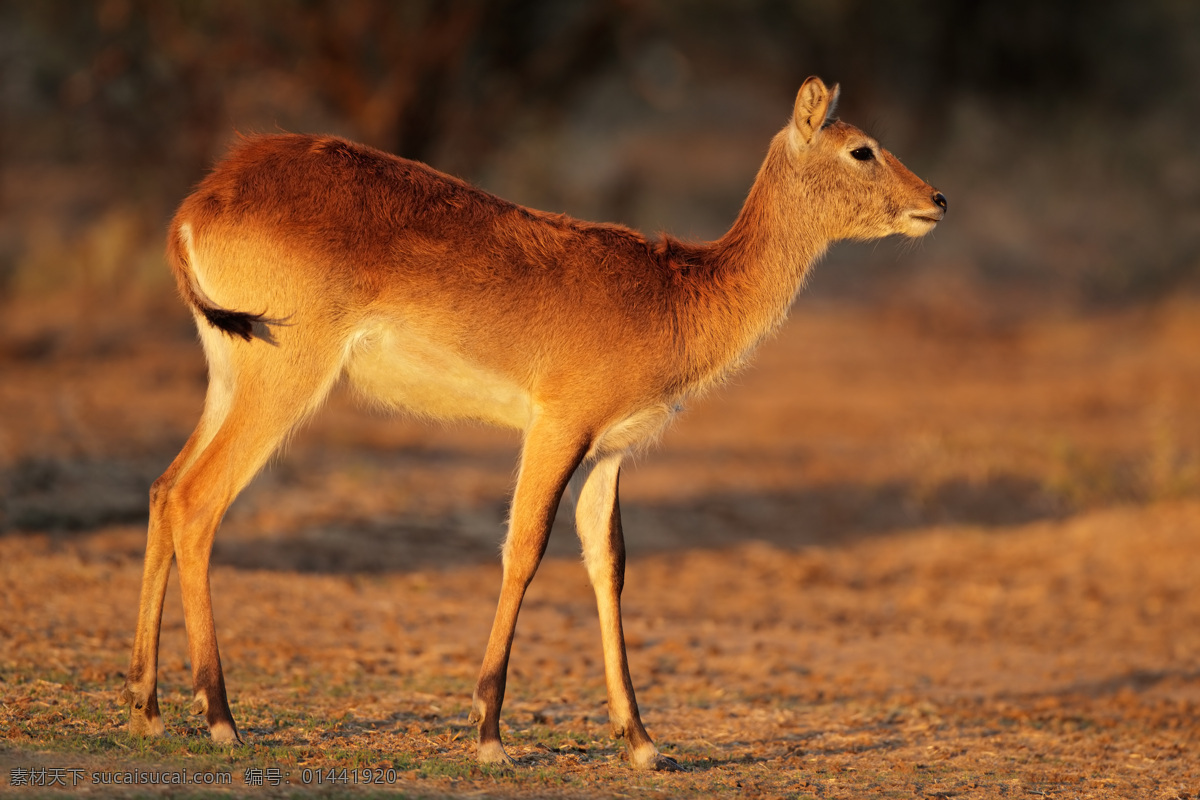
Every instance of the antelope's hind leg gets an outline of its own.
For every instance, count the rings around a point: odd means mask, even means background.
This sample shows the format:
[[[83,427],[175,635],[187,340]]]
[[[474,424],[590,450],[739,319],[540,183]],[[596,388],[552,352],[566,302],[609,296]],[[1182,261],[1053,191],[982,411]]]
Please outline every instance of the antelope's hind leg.
[[[288,348],[286,339],[277,347],[260,342],[234,341],[200,321],[200,329],[210,367],[210,384],[202,420],[176,460],[151,490],[151,512],[137,632],[122,701],[130,705],[130,733],[158,735],[164,731],[156,696],[157,657],[162,608],[172,553],[178,563],[184,615],[193,674],[193,711],[205,715],[213,741],[228,743],[240,741],[228,703],[212,614],[209,565],[214,536],[226,509],[294,427],[324,400],[342,367],[340,354],[332,348]]]
[[[682,768],[675,760],[660,753],[647,733],[641,720],[629,671],[623,628],[620,601],[624,583],[625,553],[618,498],[619,469],[623,454],[615,454],[603,458],[593,465],[583,482],[576,508],[576,525],[583,549],[585,565],[595,592],[602,639],[609,712],[613,735],[624,739],[630,764],[639,769],[677,771]]]
[[[174,551],[169,521],[164,513],[166,490],[172,484],[182,467],[188,463],[200,442],[207,438],[206,431],[211,421],[207,413],[166,472],[152,484],[150,495],[150,513],[138,620],[130,666],[120,696],[120,702],[130,707],[129,733],[143,736],[159,736],[166,733],[157,698],[157,668],[162,609]]]

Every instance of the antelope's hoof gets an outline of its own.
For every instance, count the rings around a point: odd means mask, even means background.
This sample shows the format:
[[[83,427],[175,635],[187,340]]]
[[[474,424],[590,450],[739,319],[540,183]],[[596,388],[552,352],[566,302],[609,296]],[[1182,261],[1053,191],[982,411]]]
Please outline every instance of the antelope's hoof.
[[[130,714],[127,729],[131,735],[143,737],[162,737],[165,733],[165,725],[160,714],[150,712],[151,703],[145,693],[138,692],[126,684],[120,694],[120,702],[129,707]]]
[[[165,724],[160,716],[150,716],[146,713],[144,708],[140,709],[131,704],[129,721],[127,729],[131,735],[143,737],[157,738],[165,735]]]
[[[477,756],[478,761],[483,764],[511,769],[515,764],[507,754],[499,741],[490,741],[488,742],[481,742],[478,747]]]
[[[679,763],[672,758],[661,754],[653,744],[647,743],[635,750],[630,750],[629,757],[631,765],[637,769],[655,771],[673,772],[686,771]]]
[[[242,744],[242,740],[233,724],[228,722],[217,722],[210,725],[210,737],[214,743],[224,745],[235,745]]]

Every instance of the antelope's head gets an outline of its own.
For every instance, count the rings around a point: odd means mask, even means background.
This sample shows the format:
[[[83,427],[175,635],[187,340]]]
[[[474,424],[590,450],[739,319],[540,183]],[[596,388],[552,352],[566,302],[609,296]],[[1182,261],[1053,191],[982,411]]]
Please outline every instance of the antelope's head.
[[[786,150],[801,183],[807,212],[815,215],[830,239],[873,239],[895,234],[920,237],[932,230],[946,213],[947,201],[942,193],[919,178],[876,141],[859,129],[832,117],[840,93],[838,84],[829,89],[818,77],[810,77],[803,84],[797,97],[791,122],[785,132]]]

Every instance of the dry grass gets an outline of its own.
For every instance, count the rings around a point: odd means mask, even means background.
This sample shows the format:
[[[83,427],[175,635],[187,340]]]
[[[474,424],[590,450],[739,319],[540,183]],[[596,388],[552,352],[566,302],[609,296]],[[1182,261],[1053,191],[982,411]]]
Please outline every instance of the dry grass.
[[[499,587],[496,555],[517,439],[476,428],[441,429],[369,416],[339,397],[232,509],[218,538],[212,584],[231,698],[247,744],[229,751],[212,747],[186,708],[190,680],[176,584],[167,594],[160,683],[170,738],[150,743],[126,737],[117,701],[136,611],[147,487],[185,437],[202,400],[203,361],[187,319],[171,302],[93,316],[72,327],[45,306],[11,310],[0,329],[0,526],[0,790],[32,796],[36,790],[10,786],[16,768],[79,768],[89,790],[91,773],[139,768],[229,771],[234,788],[214,791],[266,796],[368,793],[381,787],[337,783],[342,770],[395,770],[383,790],[420,796],[1107,797],[1195,798],[1200,792],[1200,600],[1194,578],[1200,542],[1200,305],[1181,303],[1114,316],[999,324],[968,316],[802,307],[749,373],[691,411],[656,451],[628,470],[622,482],[631,560],[625,598],[631,663],[645,719],[661,747],[690,768],[680,775],[634,774],[608,735],[595,608],[569,527],[561,523],[520,620],[503,722],[517,769],[510,774],[476,767],[466,708]],[[278,770],[290,785],[246,787],[247,770]]]

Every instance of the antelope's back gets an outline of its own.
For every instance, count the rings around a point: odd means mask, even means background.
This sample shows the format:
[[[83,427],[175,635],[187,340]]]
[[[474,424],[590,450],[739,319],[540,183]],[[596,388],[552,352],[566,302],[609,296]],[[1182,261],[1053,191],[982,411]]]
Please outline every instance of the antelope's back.
[[[218,305],[289,320],[277,333],[281,347],[302,336],[334,337],[346,343],[346,371],[361,392],[382,403],[439,418],[468,417],[518,428],[526,426],[538,393],[578,394],[580,403],[611,396],[617,385],[641,395],[639,387],[657,385],[672,356],[670,309],[673,276],[649,240],[621,226],[592,224],[527,209],[496,197],[427,166],[337,138],[294,135],[248,137],[183,201],[172,234],[187,226],[194,251],[188,258],[200,288]]]

